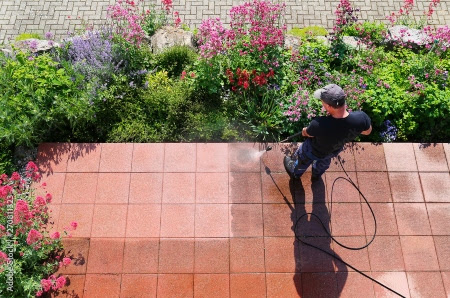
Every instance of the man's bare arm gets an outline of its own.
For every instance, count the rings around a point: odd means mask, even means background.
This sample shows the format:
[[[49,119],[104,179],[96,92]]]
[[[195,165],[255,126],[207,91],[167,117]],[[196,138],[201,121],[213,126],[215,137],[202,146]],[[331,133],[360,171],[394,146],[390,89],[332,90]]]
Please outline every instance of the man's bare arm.
[[[372,126],[370,125],[369,129],[366,130],[361,132],[362,135],[369,135],[370,134],[372,130]]]
[[[306,127],[304,127],[302,131],[302,136],[307,137],[314,137],[310,135],[309,135],[306,130]]]

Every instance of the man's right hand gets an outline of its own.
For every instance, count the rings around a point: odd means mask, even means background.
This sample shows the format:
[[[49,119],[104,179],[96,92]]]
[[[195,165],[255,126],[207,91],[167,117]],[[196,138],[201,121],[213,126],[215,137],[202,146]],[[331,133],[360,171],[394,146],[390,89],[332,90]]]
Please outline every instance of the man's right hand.
[[[307,137],[314,137],[310,135],[309,135],[306,130],[306,127],[304,127],[302,131],[302,136]]]

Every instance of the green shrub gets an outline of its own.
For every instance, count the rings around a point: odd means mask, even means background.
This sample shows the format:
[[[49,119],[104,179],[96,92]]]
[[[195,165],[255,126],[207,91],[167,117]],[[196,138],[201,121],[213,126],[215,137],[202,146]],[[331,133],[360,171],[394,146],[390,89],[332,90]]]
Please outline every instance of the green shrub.
[[[156,65],[160,67],[159,70],[164,70],[168,72],[168,76],[172,78],[176,78],[180,76],[183,70],[189,65],[193,64],[197,60],[197,55],[194,50],[186,46],[174,46],[167,49],[155,57],[156,61]]]
[[[85,121],[93,116],[86,94],[80,87],[82,77],[78,76],[69,69],[63,68],[46,54],[35,57],[29,56],[19,51],[16,55],[17,60],[7,59],[3,61],[4,65],[0,69],[0,107],[0,142],[6,146],[15,145],[26,145],[31,146],[40,142],[54,140],[63,141],[70,137],[72,131],[78,129]]]
[[[36,33],[23,33],[19,35],[15,38],[15,41],[20,41],[28,39],[43,39],[43,38],[40,34]]]
[[[307,26],[309,27],[299,28],[295,27],[288,31],[287,33],[291,35],[297,36],[303,38],[305,38],[313,36],[326,36],[328,35],[328,31],[324,28],[320,26]]]
[[[353,23],[348,26],[344,27],[343,30],[342,35],[353,36],[361,38],[366,41],[370,41],[379,44],[384,40],[384,36],[386,33],[386,24],[379,22],[372,22],[366,21],[362,23]]]

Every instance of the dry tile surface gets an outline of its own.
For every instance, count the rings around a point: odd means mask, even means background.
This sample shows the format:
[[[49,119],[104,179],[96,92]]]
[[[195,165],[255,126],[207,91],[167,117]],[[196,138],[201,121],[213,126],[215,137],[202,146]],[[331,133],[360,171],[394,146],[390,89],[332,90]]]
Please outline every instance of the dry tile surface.
[[[59,297],[371,297],[395,297],[394,293],[356,272],[355,267],[405,297],[450,297],[450,144],[391,143],[387,144],[357,143],[349,144],[320,180],[311,182],[309,169],[301,179],[291,180],[284,170],[282,156],[293,152],[299,144],[274,144],[274,150],[264,153],[264,144],[241,143],[81,144],[48,143],[40,145],[37,161],[47,186],[38,190],[39,194],[52,193],[51,229],[61,231],[73,221],[78,221],[78,228],[64,240],[66,254],[73,259],[73,264],[60,270],[70,281]],[[347,181],[343,178],[349,179],[360,188],[364,197]],[[365,247],[359,250],[349,250],[341,246]],[[335,236],[334,241],[327,234],[324,227]],[[344,260],[346,264],[331,256]]]

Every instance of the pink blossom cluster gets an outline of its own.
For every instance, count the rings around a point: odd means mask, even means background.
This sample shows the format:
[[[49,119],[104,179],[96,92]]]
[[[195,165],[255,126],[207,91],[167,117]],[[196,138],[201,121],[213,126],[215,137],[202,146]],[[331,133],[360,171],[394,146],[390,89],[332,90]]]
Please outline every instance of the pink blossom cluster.
[[[65,277],[61,276],[57,278],[53,275],[52,275],[47,279],[42,279],[41,282],[42,290],[38,291],[36,294],[37,298],[38,297],[42,296],[43,293],[52,290],[56,291],[59,289],[63,288],[66,283],[67,282]]]
[[[256,48],[260,51],[262,51],[268,46],[282,46],[284,43],[284,34],[286,30],[286,25],[279,26],[285,7],[285,4],[274,4],[269,1],[264,1],[254,0],[252,3],[248,2],[242,5],[233,7],[230,11],[231,21],[230,25],[239,40],[244,37],[249,37],[249,48]]]
[[[33,196],[33,190],[31,187],[31,183],[39,182],[41,178],[38,167],[33,162],[29,162],[23,179],[19,173],[15,172],[9,177],[5,174],[0,174],[0,209],[5,218],[8,211],[6,205],[14,202],[14,208],[12,224],[14,225],[15,235],[18,239],[14,242],[19,252],[20,256],[24,256],[26,251],[30,249],[37,251],[44,247],[48,250],[48,245],[53,245],[55,241],[59,241],[61,236],[59,232],[54,232],[50,234],[46,231],[49,215],[48,204],[52,201],[52,196],[48,193],[44,196]],[[53,275],[46,279],[41,280],[41,289],[36,293],[37,297],[50,290],[57,290],[61,288],[65,285],[66,281],[65,277],[61,276],[57,278]],[[5,252],[0,251],[0,265],[9,261]],[[71,258],[64,258],[58,263],[60,267],[69,265],[71,262]],[[0,237],[10,236],[3,225],[0,225]],[[67,230],[72,231],[76,229],[78,225],[77,222],[72,222]]]
[[[437,54],[442,53],[446,51],[450,46],[450,27],[447,25],[435,29],[430,26],[424,27],[424,31],[428,36],[431,42],[432,43],[426,44],[426,48],[430,50],[434,49]]]
[[[144,15],[138,13],[138,8],[136,4],[138,0],[136,2],[129,0],[118,0],[115,4],[107,8],[108,12],[108,17],[112,20],[115,25],[116,29],[116,33],[120,34],[124,38],[129,42],[133,42],[138,45],[141,43],[145,36],[145,32],[143,30],[141,26],[144,20]]]
[[[252,2],[248,2],[238,6],[233,7],[230,11],[231,20],[230,25],[231,29],[225,29],[219,18],[202,21],[198,35],[201,55],[205,58],[209,58],[213,57],[219,53],[223,53],[232,49],[239,44],[245,48],[240,50],[240,54],[243,55],[257,51],[262,52],[268,47],[282,46],[284,43],[284,34],[286,30],[286,24],[280,27],[281,17],[286,5],[274,4],[268,1],[255,0]]]

